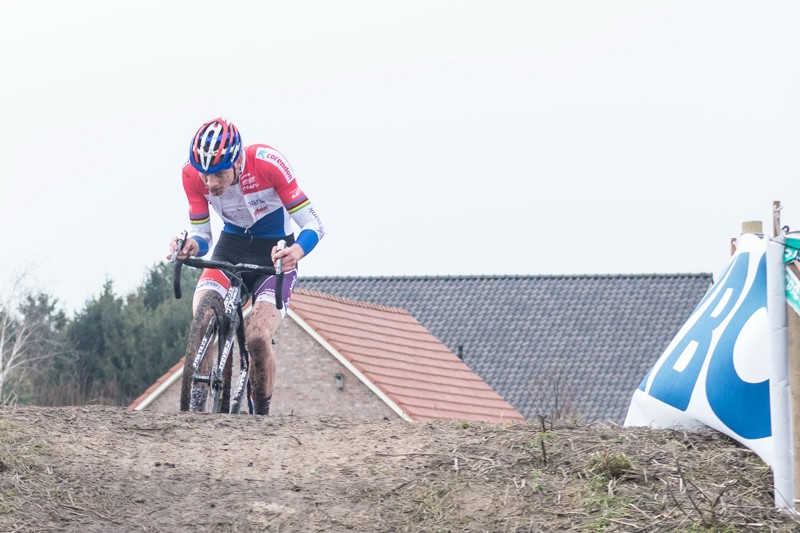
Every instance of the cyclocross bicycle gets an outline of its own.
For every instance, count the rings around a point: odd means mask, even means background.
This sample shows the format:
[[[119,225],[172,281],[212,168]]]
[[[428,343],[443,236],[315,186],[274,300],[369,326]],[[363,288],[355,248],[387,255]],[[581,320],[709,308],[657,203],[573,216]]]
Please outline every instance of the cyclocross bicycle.
[[[224,298],[203,298],[193,318],[186,347],[181,393],[180,407],[182,411],[225,413],[241,413],[243,399],[247,399],[249,414],[254,412],[249,380],[250,356],[246,343],[243,308],[249,298],[241,276],[246,273],[273,275],[277,273],[275,293],[275,305],[279,311],[282,307],[282,290],[283,278],[281,259],[274,267],[203,259],[192,256],[178,261],[176,252],[170,260],[175,263],[173,275],[173,288],[176,299],[182,298],[180,283],[182,264],[201,269],[207,268],[221,270],[230,279],[230,286]],[[240,371],[236,386],[231,397],[232,371],[234,344],[238,344],[240,359]],[[178,250],[182,249],[187,235],[184,230],[178,240]],[[278,248],[283,249],[286,241],[279,241]],[[210,354],[216,350],[216,359]]]

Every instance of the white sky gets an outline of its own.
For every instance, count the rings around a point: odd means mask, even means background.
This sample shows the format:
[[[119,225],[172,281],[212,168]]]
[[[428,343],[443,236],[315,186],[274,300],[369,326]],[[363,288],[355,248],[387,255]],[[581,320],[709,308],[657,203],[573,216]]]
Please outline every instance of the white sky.
[[[0,143],[3,165],[0,174],[1,280],[27,269],[32,283],[58,298],[68,310],[78,309],[111,278],[120,295],[139,287],[148,268],[164,258],[170,238],[189,223],[179,175],[193,132],[207,119],[223,114],[240,127],[245,143],[264,142],[284,152],[324,223],[328,235],[301,264],[301,275],[560,274],[718,272],[728,259],[730,241],[745,220],[762,220],[769,232],[773,199],[784,202],[782,222],[800,230],[800,31],[800,3],[792,1],[415,1],[398,2],[156,1],[24,1],[4,1],[0,21]]]

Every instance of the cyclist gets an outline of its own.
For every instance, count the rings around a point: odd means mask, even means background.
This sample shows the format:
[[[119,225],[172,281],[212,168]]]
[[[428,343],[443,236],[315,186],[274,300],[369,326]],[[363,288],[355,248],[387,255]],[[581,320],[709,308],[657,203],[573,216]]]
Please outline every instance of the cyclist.
[[[254,303],[245,329],[252,358],[251,382],[256,414],[268,414],[272,396],[276,366],[271,341],[283,317],[297,279],[297,262],[312,250],[324,235],[323,224],[307,197],[300,188],[286,158],[273,147],[263,144],[243,146],[239,130],[225,118],[215,118],[202,125],[192,139],[188,161],[183,168],[183,186],[188,200],[191,231],[177,259],[206,255],[212,244],[209,204],[225,222],[211,259],[270,266],[281,257],[284,280],[282,293],[283,309],[279,312],[275,305],[275,276],[243,277]],[[192,309],[196,312],[204,298],[223,298],[230,284],[221,271],[206,269],[201,275],[195,290]],[[169,259],[177,249],[177,236],[171,240]],[[287,242],[286,249],[278,250],[276,244],[280,239]],[[299,226],[300,231],[295,241],[292,220]]]

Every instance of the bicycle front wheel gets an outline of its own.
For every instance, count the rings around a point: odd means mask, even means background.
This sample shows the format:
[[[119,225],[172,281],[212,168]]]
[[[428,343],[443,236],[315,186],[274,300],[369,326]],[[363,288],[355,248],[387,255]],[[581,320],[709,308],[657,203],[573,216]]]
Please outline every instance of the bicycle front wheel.
[[[233,359],[232,354],[229,354],[225,362],[224,368],[220,367],[223,350],[220,342],[220,346],[218,351],[219,357],[212,372],[211,401],[212,405],[211,412],[217,413],[221,412],[226,413],[230,413],[230,401],[232,373],[232,363]],[[220,334],[220,338],[224,338],[224,335]]]
[[[214,355],[219,349],[219,340],[222,336],[223,313],[221,297],[217,294],[209,291],[202,299],[193,319],[187,343],[182,380],[180,406],[181,411],[204,412],[209,408],[208,403],[209,391],[212,387],[215,372],[214,365]]]

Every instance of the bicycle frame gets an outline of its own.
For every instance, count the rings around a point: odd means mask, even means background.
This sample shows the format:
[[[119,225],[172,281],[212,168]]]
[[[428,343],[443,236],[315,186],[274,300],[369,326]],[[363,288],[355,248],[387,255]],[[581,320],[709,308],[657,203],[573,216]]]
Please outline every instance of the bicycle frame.
[[[228,298],[232,291],[228,291],[224,304],[225,313],[228,318],[229,327],[218,370],[222,379],[226,361],[233,347],[234,329],[240,348],[240,371],[236,387],[232,392],[230,403],[230,413],[237,414],[241,411],[243,395],[248,384],[250,355],[245,342],[244,321],[241,303],[241,287],[237,285],[235,298]],[[248,393],[248,410],[251,415],[255,409]]]
[[[198,370],[212,341],[208,335],[204,336],[203,341],[195,356],[193,365],[194,371],[192,378],[192,383],[205,383],[209,385],[212,395],[212,412],[219,412],[225,380],[224,376],[227,363],[232,354],[234,344],[234,340],[238,341],[240,349],[240,371],[236,386],[232,391],[230,402],[230,413],[235,414],[241,413],[242,399],[248,382],[250,355],[245,343],[244,319],[241,307],[241,278],[237,276],[232,276],[234,280],[223,301],[224,316],[223,320],[227,325],[227,331],[224,339],[216,339],[220,343],[219,356],[212,366],[210,375],[199,374]],[[209,322],[209,329],[216,327],[216,317],[212,317],[213,322]],[[253,409],[248,396],[248,410],[252,415]]]
[[[240,360],[240,373],[235,387],[231,392],[229,413],[240,414],[245,390],[249,390],[249,378],[250,355],[246,342],[242,304],[242,292],[243,282],[241,274],[247,272],[267,274],[276,274],[275,303],[278,310],[282,309],[282,280],[281,261],[279,260],[275,268],[248,264],[233,264],[224,262],[190,257],[175,263],[175,270],[173,278],[173,286],[176,299],[181,299],[180,276],[182,264],[198,268],[211,268],[223,271],[229,277],[230,285],[223,300],[222,324],[218,331],[225,331],[225,339],[218,338],[218,356],[211,369],[210,376],[196,373],[209,347],[213,343],[208,332],[218,325],[214,322],[210,322],[193,362],[192,383],[206,383],[212,393],[212,412],[219,412],[221,407],[221,399],[226,382],[225,369],[232,352],[235,340],[239,344]],[[255,408],[248,393],[248,411],[252,414]],[[180,250],[186,237],[184,232],[183,239],[179,239],[178,244]],[[286,243],[280,241],[278,246],[281,250]],[[177,253],[172,260],[176,261]],[[216,315],[211,319],[216,320]]]

